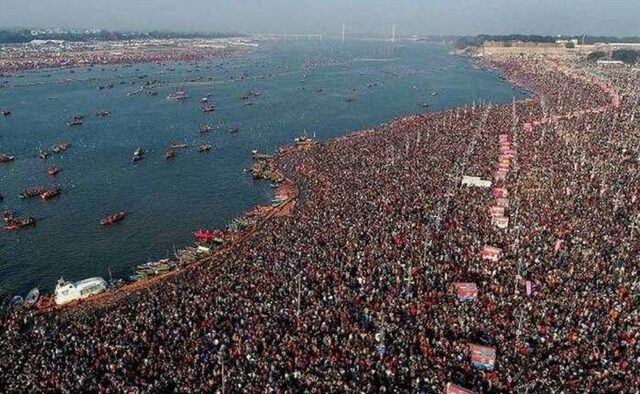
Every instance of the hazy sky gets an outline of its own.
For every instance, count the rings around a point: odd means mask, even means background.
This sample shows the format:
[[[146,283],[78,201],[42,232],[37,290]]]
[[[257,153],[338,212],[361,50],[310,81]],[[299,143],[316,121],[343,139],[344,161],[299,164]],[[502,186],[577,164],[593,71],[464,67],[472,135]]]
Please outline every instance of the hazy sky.
[[[640,0],[0,0],[0,27],[95,27],[119,30],[145,30],[234,31],[250,33],[276,33],[313,32],[340,35],[342,22],[346,21],[348,31],[359,33],[380,33],[390,31],[392,23],[396,23],[399,35],[420,34],[536,33],[545,34],[578,34],[583,32],[600,35],[640,35]]]

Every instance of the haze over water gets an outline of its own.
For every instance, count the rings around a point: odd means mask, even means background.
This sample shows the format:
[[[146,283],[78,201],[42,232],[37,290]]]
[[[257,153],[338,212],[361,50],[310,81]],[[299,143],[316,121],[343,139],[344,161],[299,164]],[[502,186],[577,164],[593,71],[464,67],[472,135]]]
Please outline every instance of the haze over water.
[[[0,89],[0,108],[11,108],[13,115],[0,119],[0,152],[16,155],[16,162],[0,166],[0,192],[6,197],[2,202],[20,215],[33,214],[39,219],[35,228],[12,232],[0,231],[0,290],[23,293],[35,285],[49,292],[60,275],[72,281],[94,276],[108,277],[109,267],[115,277],[126,278],[137,264],[172,256],[173,244],[177,249],[191,244],[193,230],[205,227],[222,227],[253,205],[270,202],[273,193],[268,182],[254,180],[242,171],[251,165],[251,149],[270,152],[304,134],[323,140],[386,122],[401,115],[426,111],[419,104],[428,102],[430,112],[483,100],[501,104],[525,96],[491,72],[474,68],[467,59],[448,56],[448,46],[424,43],[401,43],[390,57],[389,43],[357,41],[344,43],[328,40],[266,43],[244,55],[189,64],[102,66],[86,69],[45,71],[7,78],[11,87]],[[63,195],[50,201],[20,200],[17,195],[25,188],[54,184],[62,186]],[[43,160],[36,157],[38,148],[48,148],[63,139],[72,145],[66,153]],[[146,80],[159,80],[158,96],[130,95]],[[98,223],[104,215],[120,210],[128,212],[124,221],[105,229]],[[161,157],[164,150],[173,142],[187,142],[190,146],[168,162]],[[166,96],[177,89],[186,89],[191,97],[182,103],[165,100]],[[199,110],[199,98],[209,95],[217,111],[205,114]],[[86,116],[83,126],[68,128],[65,120],[78,112]],[[131,162],[132,152],[137,146],[147,150],[146,158],[134,166]],[[251,99],[253,106],[244,106],[240,98],[251,90],[261,95]],[[196,148],[201,141],[214,145],[210,154],[199,154]],[[53,164],[62,169],[53,181],[45,172]],[[102,107],[112,112],[107,118],[96,118],[93,113]],[[197,128],[208,122],[215,130],[201,135]],[[99,91],[96,86],[113,84],[115,88]],[[229,127],[240,127],[238,134],[228,134]],[[362,61],[389,56],[391,61]]]

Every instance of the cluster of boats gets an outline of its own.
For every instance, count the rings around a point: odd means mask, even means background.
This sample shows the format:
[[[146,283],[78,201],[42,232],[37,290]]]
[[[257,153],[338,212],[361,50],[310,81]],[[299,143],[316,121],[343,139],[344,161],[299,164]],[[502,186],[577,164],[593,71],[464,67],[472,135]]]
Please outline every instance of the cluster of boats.
[[[46,201],[52,198],[61,194],[61,188],[57,186],[53,186],[48,188],[44,187],[37,187],[25,190],[19,194],[19,198],[24,199],[31,198],[35,198],[37,197],[44,201]]]
[[[53,153],[61,153],[67,150],[69,146],[69,144],[63,141],[58,143],[54,145],[51,149]],[[50,154],[46,149],[39,149],[38,154],[37,156],[41,159],[44,160],[48,158]]]
[[[10,304],[14,308],[20,307],[27,308],[35,307],[38,308],[46,308],[54,305],[62,305],[85,299],[94,295],[101,293],[107,289],[107,283],[102,277],[94,277],[75,282],[66,281],[62,277],[57,282],[53,296],[41,296],[39,289],[37,287],[31,290],[24,299],[21,295],[14,296]]]

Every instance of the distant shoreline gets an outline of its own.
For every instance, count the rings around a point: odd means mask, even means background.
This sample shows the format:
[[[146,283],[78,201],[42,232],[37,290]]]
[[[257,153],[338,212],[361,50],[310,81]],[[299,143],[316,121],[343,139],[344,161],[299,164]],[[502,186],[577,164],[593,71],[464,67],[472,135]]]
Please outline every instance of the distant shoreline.
[[[256,46],[255,40],[242,37],[233,38],[199,39],[164,39],[112,41],[76,42],[46,42],[35,44],[12,44],[0,46],[0,77],[32,71],[41,71],[82,67],[92,67],[114,65],[182,61],[197,61],[214,57],[222,57],[235,53],[245,51],[247,47]]]

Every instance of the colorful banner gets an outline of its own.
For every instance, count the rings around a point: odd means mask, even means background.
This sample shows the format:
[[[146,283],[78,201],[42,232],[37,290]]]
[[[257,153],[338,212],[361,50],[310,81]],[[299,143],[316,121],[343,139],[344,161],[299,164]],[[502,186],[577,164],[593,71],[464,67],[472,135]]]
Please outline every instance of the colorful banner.
[[[498,248],[490,246],[484,246],[482,250],[481,255],[483,260],[498,261],[500,254],[503,251],[499,248]]]
[[[455,287],[458,298],[461,301],[473,301],[477,298],[478,290],[476,283],[454,283],[454,287]]]
[[[496,347],[490,347],[473,344],[470,347],[470,356],[472,365],[480,369],[493,370],[495,366],[496,351]]]

